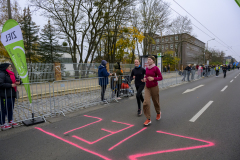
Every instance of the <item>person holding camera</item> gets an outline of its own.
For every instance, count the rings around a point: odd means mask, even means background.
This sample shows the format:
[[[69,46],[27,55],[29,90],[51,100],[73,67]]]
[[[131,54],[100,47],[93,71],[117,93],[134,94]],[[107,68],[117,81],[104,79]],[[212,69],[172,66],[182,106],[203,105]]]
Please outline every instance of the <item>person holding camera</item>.
[[[12,65],[8,63],[4,63],[0,65],[0,89],[1,107],[1,114],[0,112],[1,120],[1,128],[2,130],[6,130],[13,127],[17,127],[19,125],[13,121],[13,112],[15,100],[17,93],[17,85],[20,85],[20,80],[16,78],[15,74],[14,76]],[[8,123],[5,123],[5,119],[6,115],[8,118]]]

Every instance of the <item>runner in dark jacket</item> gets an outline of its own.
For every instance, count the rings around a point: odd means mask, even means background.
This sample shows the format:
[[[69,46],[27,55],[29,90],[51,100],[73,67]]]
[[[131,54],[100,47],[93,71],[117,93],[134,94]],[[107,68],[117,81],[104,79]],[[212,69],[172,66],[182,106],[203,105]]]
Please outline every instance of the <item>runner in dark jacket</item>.
[[[224,76],[225,79],[226,76],[227,68],[228,67],[224,64],[222,68]]]
[[[140,116],[142,114],[141,103],[142,102],[143,104],[144,100],[144,99],[142,95],[142,92],[145,86],[145,82],[142,82],[143,79],[146,71],[145,69],[141,67],[140,62],[137,58],[134,63],[135,63],[135,68],[132,70],[131,75],[131,79],[135,79],[135,85],[137,93],[136,95],[138,107],[138,115]]]

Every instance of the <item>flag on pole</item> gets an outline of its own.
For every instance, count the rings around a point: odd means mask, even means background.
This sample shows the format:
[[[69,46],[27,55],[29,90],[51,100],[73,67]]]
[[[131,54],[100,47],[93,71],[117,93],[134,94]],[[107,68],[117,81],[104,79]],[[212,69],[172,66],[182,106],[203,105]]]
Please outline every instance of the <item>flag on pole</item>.
[[[30,88],[29,81],[27,65],[26,60],[24,45],[21,29],[19,25],[15,20],[11,19],[7,20],[2,29],[1,40],[2,43],[6,49],[11,59],[14,64],[21,79],[24,84],[25,89],[28,95],[28,98],[31,105],[32,102]]]
[[[235,0],[239,7],[240,7],[240,0]]]

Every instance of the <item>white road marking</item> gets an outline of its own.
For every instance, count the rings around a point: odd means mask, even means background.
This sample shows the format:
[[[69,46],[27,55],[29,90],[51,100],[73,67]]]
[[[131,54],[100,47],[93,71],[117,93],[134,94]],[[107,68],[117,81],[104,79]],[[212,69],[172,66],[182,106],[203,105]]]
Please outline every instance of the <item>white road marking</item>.
[[[201,115],[213,102],[214,101],[209,101],[198,113],[189,120],[191,122],[195,122]]]
[[[221,91],[222,92],[229,86],[225,86]]]
[[[199,88],[204,86],[205,85],[200,85],[192,89],[188,89],[184,92],[181,94],[183,94],[194,91]]]
[[[232,83],[234,81],[232,80],[229,82]]]

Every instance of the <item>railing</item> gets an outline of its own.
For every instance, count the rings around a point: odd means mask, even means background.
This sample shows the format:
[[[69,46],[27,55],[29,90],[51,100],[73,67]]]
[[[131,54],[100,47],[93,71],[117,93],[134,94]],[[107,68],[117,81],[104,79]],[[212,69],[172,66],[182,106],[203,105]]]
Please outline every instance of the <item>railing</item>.
[[[32,114],[33,112],[35,117],[40,117],[45,118],[58,115],[60,114],[65,115],[65,113],[73,112],[78,109],[81,108],[99,104],[104,103],[118,102],[120,97],[127,97],[135,95],[136,91],[135,89],[134,82],[128,74],[123,76],[119,76],[117,80],[115,78],[117,77],[106,77],[108,78],[98,77],[88,78],[57,81],[51,82],[40,82],[30,83],[30,87],[32,103],[30,105],[26,91],[23,85],[18,86],[18,91],[16,97],[12,88],[8,89],[5,89],[5,96],[1,98],[1,105],[0,109],[1,120],[1,124],[3,124],[6,117],[6,124],[8,121],[8,117],[12,120],[16,122],[21,122],[32,118]],[[205,73],[205,75],[203,71],[192,71],[188,74],[186,71],[182,72],[176,71],[178,72],[164,73],[162,74],[163,80],[158,82],[159,88],[162,89],[175,85],[183,83],[184,74],[186,79],[189,75],[189,80],[194,80],[201,79],[203,75],[206,76],[211,76],[215,75],[215,71],[213,69],[209,72]],[[104,99],[102,96],[104,91]],[[219,71],[222,73],[222,70]],[[11,115],[13,118],[11,119]]]

